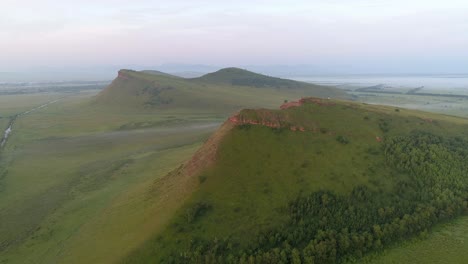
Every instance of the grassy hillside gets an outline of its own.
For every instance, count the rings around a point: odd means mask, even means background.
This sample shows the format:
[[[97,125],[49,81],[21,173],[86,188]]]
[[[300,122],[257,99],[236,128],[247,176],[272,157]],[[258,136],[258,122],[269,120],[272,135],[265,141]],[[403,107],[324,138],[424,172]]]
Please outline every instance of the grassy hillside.
[[[263,105],[268,105],[272,107],[279,104],[285,100],[289,100],[304,96],[343,98],[347,97],[345,92],[335,88],[321,86],[266,76],[234,68],[229,68],[197,78],[186,79],[158,72],[147,71],[139,72],[128,70],[121,70],[112,84],[99,94],[96,99],[96,104],[122,108],[137,108],[156,109],[160,111],[188,111],[218,113],[231,113],[242,108]]]
[[[173,77],[178,77],[167,73],[165,73],[160,71],[152,70],[144,70],[140,72],[154,75],[162,76]]]
[[[184,167],[172,173],[170,178],[186,178],[180,183],[193,192],[174,216],[164,231],[156,235],[143,246],[128,256],[126,263],[156,262],[161,263],[328,263],[359,259],[366,253],[376,251],[430,229],[434,225],[467,212],[468,179],[464,175],[467,169],[468,121],[464,119],[388,107],[366,105],[334,100],[324,100],[311,98],[287,104],[283,110],[243,110],[224,124],[221,134],[217,134]]]
[[[225,68],[213,73],[210,73],[198,78],[193,79],[193,80],[206,83],[225,84],[230,84],[234,86],[250,86],[258,88],[294,89],[304,89],[306,88],[315,90],[316,97],[323,97],[342,96],[337,90],[327,87],[308,83],[285,79],[268,76],[237,68]]]
[[[468,217],[464,216],[449,223],[444,224],[437,227],[431,232],[423,234],[397,247],[393,247],[378,254],[371,255],[365,258],[362,262],[368,264],[380,264],[403,263],[428,264],[443,264],[447,263],[456,264],[463,264],[467,262],[468,256]]]
[[[161,204],[163,192],[154,192],[153,183],[178,166],[192,155],[219,124],[220,120],[213,115],[175,114],[148,112],[128,109],[122,112],[91,104],[90,100],[96,93],[86,93],[76,95],[62,94],[21,95],[0,97],[0,115],[5,118],[34,108],[49,101],[66,96],[63,100],[17,118],[10,138],[0,154],[0,263],[114,263],[149,238],[152,233],[158,230],[179,205],[178,199]],[[171,197],[178,197],[173,192]]]
[[[0,96],[0,127],[5,128],[11,116],[29,110],[49,101],[62,98],[59,102],[21,116],[15,122],[12,133],[0,156],[0,263],[114,263],[151,238],[152,234],[160,232],[194,188],[184,177],[162,177],[193,155],[202,143],[226,117],[243,106],[275,107],[286,99],[294,99],[306,94],[305,90],[297,89],[287,90],[214,84],[180,78],[155,72],[145,73],[123,70],[111,86],[99,95],[89,91],[77,94],[61,93],[46,93],[39,95]],[[164,101],[171,98],[178,98],[172,101]],[[163,87],[160,92],[156,87]]]
[[[56,103],[17,118],[12,135],[0,156],[0,263],[82,263],[151,262],[188,252],[185,259],[173,259],[179,263],[189,262],[192,253],[206,255],[208,251],[223,257],[229,252],[235,257],[241,251],[247,256],[279,251],[290,263],[294,246],[301,255],[315,233],[305,232],[303,238],[295,238],[301,229],[290,229],[340,218],[321,212],[327,219],[320,221],[314,218],[299,225],[289,210],[303,201],[297,197],[316,197],[318,191],[327,191],[334,204],[353,193],[362,194],[361,185],[368,186],[378,204],[388,202],[389,198],[377,196],[375,192],[390,194],[409,186],[396,180],[412,179],[406,169],[388,163],[389,156],[382,149],[401,135],[412,135],[416,129],[442,136],[442,142],[427,144],[431,148],[442,147],[451,151],[442,153],[445,160],[455,161],[448,166],[435,162],[429,162],[441,169],[456,168],[463,153],[456,146],[463,146],[466,133],[466,120],[394,108],[347,103],[333,100],[305,100],[302,106],[294,108],[298,103],[290,102],[285,110],[244,110],[223,125],[209,140],[205,140],[227,116],[224,108],[192,110],[179,107],[113,107],[97,103],[93,92],[68,96]],[[0,114],[5,119],[10,116],[64,96],[64,94],[46,94],[36,97],[29,95],[1,97]],[[444,191],[444,197],[437,207],[437,218],[428,223],[436,223],[457,215],[460,207],[454,207],[441,213],[440,208],[448,204],[457,205],[459,194],[467,192],[450,185],[450,192]],[[278,107],[282,93],[264,92],[259,99],[246,97],[246,101],[261,107]],[[265,233],[274,234],[277,241],[285,241],[285,234],[293,234],[297,244],[272,242],[265,245]],[[384,210],[396,219],[403,211],[409,215],[412,204],[408,208],[391,215],[391,205],[383,206]],[[374,215],[361,210],[368,207],[355,206],[362,215]],[[382,246],[391,245],[393,240],[381,240]],[[253,88],[229,85],[224,87],[245,89]],[[416,227],[414,231],[402,230],[410,234],[422,231]],[[425,156],[419,156],[417,162],[424,164]],[[389,232],[383,219],[379,225]],[[453,141],[457,134],[463,141]],[[179,165],[185,160],[190,160],[183,166]],[[367,248],[361,254],[372,251]],[[342,250],[337,257],[343,258]]]

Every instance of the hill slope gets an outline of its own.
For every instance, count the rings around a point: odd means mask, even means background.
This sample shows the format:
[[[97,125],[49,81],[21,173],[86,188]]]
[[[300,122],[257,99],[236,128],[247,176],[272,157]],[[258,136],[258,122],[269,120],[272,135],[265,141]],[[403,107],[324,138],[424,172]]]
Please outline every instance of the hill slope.
[[[324,97],[328,97],[325,95],[333,95],[333,90],[323,86],[315,85],[308,83],[285,79],[273,77],[252,72],[243,69],[235,68],[225,68],[216,72],[207,74],[201,77],[193,79],[193,80],[210,83],[229,84],[236,86],[250,86],[260,88],[294,89],[301,89],[306,88],[315,89],[317,93],[323,93]]]
[[[229,68],[197,78],[186,79],[159,72],[149,71],[138,72],[129,70],[123,70],[119,71],[118,77],[104,90],[96,98],[97,103],[105,106],[141,108],[164,110],[184,110],[223,113],[230,113],[243,107],[276,105],[286,99],[308,96],[342,98],[348,98],[346,93],[338,89],[266,76],[234,68]]]
[[[334,100],[307,98],[283,105],[280,110],[246,109],[231,117],[222,127],[187,164],[171,174],[172,178],[185,179],[176,186],[187,193],[185,203],[172,218],[164,232],[158,234],[124,261],[130,263],[142,263],[151,261],[161,263],[332,263],[353,259],[424,231],[438,223],[468,212],[468,180],[465,176],[468,166],[468,122],[464,119],[388,107],[366,105]]]

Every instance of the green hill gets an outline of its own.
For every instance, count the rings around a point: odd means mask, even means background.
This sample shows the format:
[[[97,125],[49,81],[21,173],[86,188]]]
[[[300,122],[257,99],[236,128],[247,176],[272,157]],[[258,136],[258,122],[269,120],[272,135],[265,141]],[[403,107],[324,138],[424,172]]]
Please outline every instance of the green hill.
[[[293,99],[304,96],[343,98],[349,98],[345,92],[336,88],[316,85],[262,75],[235,68],[229,68],[197,78],[187,79],[153,71],[146,71],[138,72],[130,70],[120,70],[118,76],[111,84],[96,97],[96,103],[100,105],[123,108],[139,108],[178,111],[188,111],[220,113],[231,113],[245,107],[262,106],[274,106],[285,100]]]
[[[153,190],[168,200],[174,199],[185,201],[169,222],[164,231],[157,234],[125,259],[126,263],[331,263],[355,260],[370,252],[379,250],[397,242],[425,232],[433,226],[468,212],[468,179],[465,174],[468,169],[468,121],[464,119],[401,109],[314,98],[308,98],[283,105],[281,110],[245,109],[230,118],[187,163],[154,185]]]
[[[273,77],[260,74],[237,68],[225,68],[213,73],[210,73],[198,78],[193,79],[195,80],[210,83],[219,83],[230,84],[236,86],[250,86],[260,88],[294,89],[301,89],[306,88],[315,89],[317,93],[323,93],[322,97],[328,97],[328,95],[333,95],[328,87],[325,87],[297,81]]]
[[[176,78],[178,77],[167,73],[165,73],[160,71],[152,70],[144,70],[140,72],[145,73],[159,76],[176,77]]]

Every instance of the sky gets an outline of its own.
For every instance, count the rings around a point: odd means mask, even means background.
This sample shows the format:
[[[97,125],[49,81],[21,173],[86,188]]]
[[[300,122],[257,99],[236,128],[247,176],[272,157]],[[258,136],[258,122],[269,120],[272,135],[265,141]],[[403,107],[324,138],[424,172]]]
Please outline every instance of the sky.
[[[131,0],[1,0],[0,11],[0,71],[21,71],[43,69],[82,69],[126,66],[138,68],[148,68],[167,63],[233,66],[240,65],[313,65],[324,71],[371,73],[376,72],[386,72],[468,73],[468,0],[295,0],[282,1],[270,0],[238,0],[234,1],[212,0]]]

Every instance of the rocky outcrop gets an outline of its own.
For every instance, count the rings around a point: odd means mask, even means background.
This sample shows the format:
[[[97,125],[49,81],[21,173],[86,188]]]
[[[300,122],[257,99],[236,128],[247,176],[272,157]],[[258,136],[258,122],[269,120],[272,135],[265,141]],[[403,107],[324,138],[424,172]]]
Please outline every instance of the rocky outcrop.
[[[208,167],[214,164],[217,156],[219,146],[221,141],[226,134],[233,128],[233,124],[231,122],[227,121],[215,132],[193,156],[191,160],[186,163],[183,168],[184,172],[189,175],[194,175]]]
[[[330,99],[310,98],[302,98],[298,101],[294,101],[285,103],[279,107],[282,109],[282,110],[294,107],[298,107],[306,103],[311,103],[322,106],[331,106],[335,105],[335,103],[331,101],[330,100]]]
[[[119,70],[118,75],[117,79],[118,78],[121,79],[126,80],[130,79],[130,75],[128,73],[129,70]]]
[[[329,100],[316,98],[303,98],[298,101],[285,103],[280,107],[281,111],[275,110],[270,110],[260,109],[254,110],[250,109],[244,110],[230,117],[228,121],[235,125],[255,125],[273,128],[284,128],[292,131],[303,132],[311,131],[312,132],[319,132],[319,127],[317,123],[311,120],[304,123],[299,122],[294,118],[294,114],[289,111],[284,110],[295,107],[299,107],[305,104],[309,104],[310,103],[322,106],[330,106],[336,104]]]
[[[274,128],[281,128],[282,124],[281,117],[273,112],[268,110],[260,109],[258,110],[246,110],[233,116],[229,118],[229,122],[230,122],[236,125],[248,125],[246,124],[255,125],[259,125]],[[254,113],[256,117],[249,117],[249,113]]]
[[[266,113],[259,112],[260,115],[256,117],[250,117],[246,116],[241,113],[239,113],[229,118],[229,122],[235,125],[255,125],[278,129],[279,128],[286,128],[292,131],[299,131],[304,132],[307,130],[302,126],[292,125],[288,120],[274,115],[272,112],[270,116]],[[312,129],[315,131],[317,129]]]
[[[235,125],[256,125],[274,128],[284,128],[293,131],[304,132],[308,131],[317,132],[319,131],[319,127],[317,123],[313,121],[309,121],[303,124],[298,124],[289,112],[284,110],[296,107],[299,107],[305,104],[315,104],[321,106],[331,106],[336,104],[328,99],[310,98],[303,98],[298,101],[288,102],[280,106],[280,111],[260,109],[254,110],[250,109],[242,111],[230,117],[228,121]]]
[[[297,107],[302,105],[302,102],[300,101],[293,101],[291,102],[287,102],[281,105],[280,108],[281,109],[287,109],[293,107]]]

